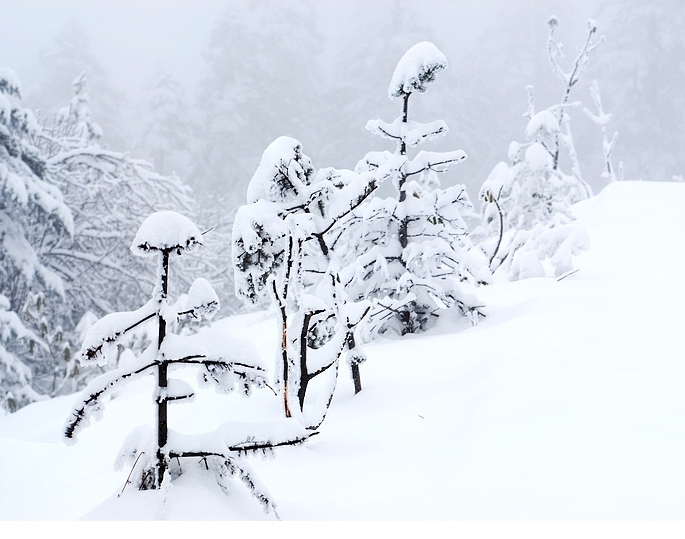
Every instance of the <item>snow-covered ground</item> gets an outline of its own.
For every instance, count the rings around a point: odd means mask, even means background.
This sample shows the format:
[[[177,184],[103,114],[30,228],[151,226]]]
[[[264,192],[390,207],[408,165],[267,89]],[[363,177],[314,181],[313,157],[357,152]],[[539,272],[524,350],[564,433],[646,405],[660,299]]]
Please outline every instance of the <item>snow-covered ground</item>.
[[[447,320],[429,334],[382,341],[367,347],[368,361],[362,365],[363,392],[355,396],[349,375],[343,370],[329,416],[316,436],[302,446],[277,449],[275,458],[250,457],[251,467],[274,498],[281,520],[685,520],[685,187],[683,183],[625,182],[608,186],[598,196],[574,207],[580,223],[587,227],[592,247],[576,261],[580,271],[563,280],[535,279],[494,285],[479,290],[489,316],[473,329]],[[0,420],[0,520],[155,520],[270,519],[237,479],[229,497],[223,494],[209,476],[186,474],[173,484],[163,506],[158,492],[129,491],[118,498],[130,469],[113,470],[113,460],[131,428],[152,421],[151,382],[143,379],[128,386],[108,404],[102,419],[83,430],[76,446],[65,446],[60,433],[76,395],[34,404]],[[191,433],[207,432],[228,419],[268,418],[279,413],[279,402],[267,388],[247,398],[201,390],[195,403],[170,406],[170,428]],[[276,323],[262,314],[220,320],[233,334],[253,339],[266,358],[274,355]]]

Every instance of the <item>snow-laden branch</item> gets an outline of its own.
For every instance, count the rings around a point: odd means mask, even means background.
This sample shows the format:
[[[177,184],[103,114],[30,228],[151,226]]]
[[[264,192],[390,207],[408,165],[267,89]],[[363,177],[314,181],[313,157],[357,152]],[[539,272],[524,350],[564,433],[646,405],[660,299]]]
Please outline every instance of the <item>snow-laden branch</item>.
[[[400,116],[392,123],[387,123],[381,120],[371,120],[367,122],[366,129],[372,133],[390,139],[404,142],[407,146],[412,147],[440,136],[446,134],[448,130],[447,125],[444,121],[440,120],[425,124],[411,120],[404,122]]]
[[[95,323],[86,334],[79,354],[82,359],[88,361],[95,361],[99,364],[107,360],[103,349],[105,345],[113,343],[134,328],[151,319],[158,314],[159,302],[158,298],[153,298],[142,307],[134,311],[114,313],[107,315]]]

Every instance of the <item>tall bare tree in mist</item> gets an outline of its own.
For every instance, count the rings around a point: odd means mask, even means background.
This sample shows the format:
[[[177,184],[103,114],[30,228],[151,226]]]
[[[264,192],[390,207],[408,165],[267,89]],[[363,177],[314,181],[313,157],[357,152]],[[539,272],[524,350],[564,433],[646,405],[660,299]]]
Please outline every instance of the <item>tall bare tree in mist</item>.
[[[111,81],[107,70],[93,53],[88,30],[75,18],[66,23],[50,47],[41,51],[40,60],[43,70],[41,79],[33,84],[26,97],[33,107],[39,110],[38,117],[49,118],[71,99],[73,80],[85,72],[88,82],[89,90],[96,98],[92,100],[91,105],[95,115],[106,133],[106,139],[101,143],[128,149],[128,128],[125,123],[127,118],[121,113],[126,109],[123,95]]]
[[[629,158],[624,158],[626,179],[638,179],[664,181],[685,174],[685,92],[685,66],[682,61],[685,56],[685,9],[682,2],[675,0],[666,0],[656,3],[628,0],[620,2],[607,1],[602,10],[607,19],[607,45],[598,61],[603,97],[608,108],[616,112],[614,128],[620,132],[620,152]]]
[[[203,187],[235,194],[234,206],[239,203],[252,172],[258,163],[262,149],[277,136],[284,134],[298,136],[302,133],[311,136],[310,117],[316,113],[321,82],[314,52],[321,47],[320,38],[316,32],[311,3],[302,2],[260,2],[246,0],[234,3],[215,26],[205,56],[207,67],[198,92],[200,114],[198,140],[200,146],[193,167],[193,174]]]

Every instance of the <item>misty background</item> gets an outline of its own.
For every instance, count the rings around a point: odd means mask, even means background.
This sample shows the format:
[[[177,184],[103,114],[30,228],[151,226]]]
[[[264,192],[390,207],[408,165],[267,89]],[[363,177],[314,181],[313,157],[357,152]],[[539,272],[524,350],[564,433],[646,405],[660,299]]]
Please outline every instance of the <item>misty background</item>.
[[[393,70],[405,51],[419,41],[433,41],[451,63],[426,94],[413,97],[409,117],[420,121],[445,120],[450,129],[447,136],[426,146],[430,150],[464,149],[469,158],[444,176],[443,186],[465,183],[475,203],[478,189],[498,161],[506,160],[510,141],[525,141],[526,85],[533,85],[538,111],[559,102],[564,87],[552,72],[546,53],[549,15],[560,19],[556,36],[566,47],[565,69],[570,70],[578,46],[587,39],[587,19],[595,19],[605,41],[593,52],[582,80],[572,91],[571,100],[583,102],[570,116],[584,179],[598,192],[603,186],[601,132],[582,111],[583,106],[595,111],[588,91],[593,79],[599,83],[605,112],[613,114],[608,133],[620,132],[612,162],[622,162],[625,179],[670,180],[685,173],[685,5],[680,0],[568,1],[494,0],[469,1],[331,0],[222,1],[214,0],[0,0],[0,65],[15,70],[22,84],[23,106],[33,109],[45,122],[72,97],[72,81],[85,71],[94,120],[104,129],[103,145],[149,161],[163,174],[176,173],[204,201],[219,200],[228,208],[244,203],[246,187],[266,146],[280,134],[297,138],[316,167],[352,168],[368,151],[394,148],[363,129],[369,118],[390,121],[400,115],[401,102],[388,100],[387,89]]]

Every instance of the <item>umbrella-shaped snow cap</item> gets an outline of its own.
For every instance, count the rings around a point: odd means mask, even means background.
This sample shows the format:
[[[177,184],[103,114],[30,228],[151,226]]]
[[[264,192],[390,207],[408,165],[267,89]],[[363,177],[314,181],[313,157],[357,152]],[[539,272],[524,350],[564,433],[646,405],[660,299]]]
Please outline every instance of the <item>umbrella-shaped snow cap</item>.
[[[173,211],[161,211],[152,214],[142,223],[132,243],[131,250],[134,254],[141,256],[157,251],[171,251],[175,250],[180,254],[182,250],[190,248],[198,244],[202,244],[202,234],[196,226],[186,217]]]
[[[411,94],[413,91],[425,92],[429,84],[437,80],[437,73],[448,67],[448,61],[444,54],[431,42],[421,42],[410,48],[399,61],[393,74],[388,92],[390,98]]]

